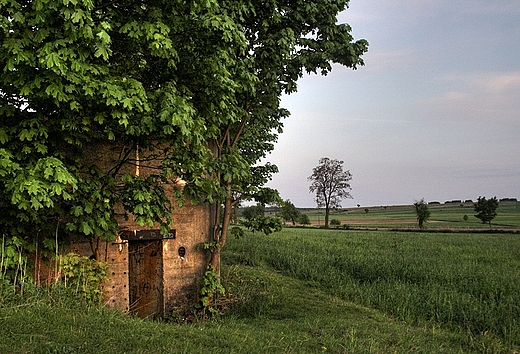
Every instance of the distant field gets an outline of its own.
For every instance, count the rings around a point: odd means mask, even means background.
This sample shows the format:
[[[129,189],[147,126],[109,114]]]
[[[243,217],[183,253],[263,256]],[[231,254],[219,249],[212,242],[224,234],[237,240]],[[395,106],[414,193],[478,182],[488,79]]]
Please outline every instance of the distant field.
[[[349,208],[332,211],[329,218],[339,220],[342,224],[354,228],[366,228],[370,229],[379,228],[391,229],[402,228],[418,228],[413,204],[405,206],[388,206]],[[473,203],[451,203],[447,204],[429,204],[431,215],[429,220],[426,224],[426,228],[430,230],[441,229],[466,229],[470,230],[483,229],[489,229],[488,224],[482,224],[480,220],[474,217]],[[520,202],[507,202],[499,202],[496,218],[492,222],[492,229],[520,230]],[[309,216],[312,226],[324,225],[324,209],[299,209]],[[463,220],[466,214],[468,220]]]

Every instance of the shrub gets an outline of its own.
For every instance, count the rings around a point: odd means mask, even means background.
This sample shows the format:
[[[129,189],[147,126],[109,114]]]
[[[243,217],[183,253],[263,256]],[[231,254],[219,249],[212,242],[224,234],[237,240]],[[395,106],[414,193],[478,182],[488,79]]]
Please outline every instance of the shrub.
[[[337,228],[341,225],[341,221],[337,219],[333,219],[330,221],[330,225],[335,227]]]
[[[419,200],[421,201],[416,201],[414,204],[417,217],[418,225],[420,229],[423,229],[424,225],[424,223],[428,220],[430,216],[430,212],[427,205],[424,201],[424,199]]]
[[[306,214],[300,214],[298,221],[301,225],[310,225],[310,219],[308,215]]]
[[[59,257],[60,270],[65,287],[69,286],[74,289],[76,293],[83,296],[86,300],[91,301],[98,302],[102,300],[103,292],[102,285],[107,279],[108,263],[93,260],[88,257],[79,255],[72,252]]]

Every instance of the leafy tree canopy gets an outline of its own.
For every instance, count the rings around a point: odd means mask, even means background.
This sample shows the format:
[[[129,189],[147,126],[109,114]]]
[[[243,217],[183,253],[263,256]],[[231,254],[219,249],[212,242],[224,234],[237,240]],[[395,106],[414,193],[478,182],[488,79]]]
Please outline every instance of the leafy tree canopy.
[[[119,203],[143,225],[159,222],[164,230],[169,226],[172,203],[163,191],[171,176],[177,176],[186,182],[184,188],[176,190],[177,196],[215,201],[224,211],[221,223],[215,226],[215,239],[221,246],[225,243],[232,206],[242,199],[274,199],[277,193],[263,186],[277,170],[273,164],[257,164],[273,147],[288,111],[279,106],[281,94],[296,92],[296,81],[305,73],[328,74],[334,62],[354,69],[363,63],[361,57],[367,50],[368,42],[352,39],[349,25],[336,23],[337,14],[348,6],[348,0],[239,1],[194,0],[184,2],[165,0],[140,1],[76,0],[2,0],[0,7],[0,233],[8,235],[51,237],[55,234],[79,233],[87,237],[112,237],[118,229],[113,207]],[[107,171],[93,161],[86,163],[92,152],[88,147],[99,143],[125,146],[127,152],[142,151],[160,157],[161,166],[146,177],[119,173],[123,163],[132,163],[131,154],[126,152]]]
[[[424,200],[424,199],[419,200],[421,201],[416,201],[414,204],[415,209],[419,228],[422,229],[424,228],[424,223],[429,219],[430,215],[430,211],[427,204]]]
[[[491,229],[491,221],[497,216],[496,210],[498,207],[498,201],[496,197],[488,199],[484,197],[479,196],[479,197],[476,203],[474,203],[474,210],[477,214],[474,216],[479,219],[484,223],[488,223]]]
[[[314,168],[312,175],[308,177],[308,180],[312,182],[308,190],[315,193],[315,200],[318,207],[325,207],[325,227],[329,227],[329,213],[331,208],[340,208],[342,199],[352,198],[349,191],[351,190],[350,182],[352,178],[352,176],[349,170],[345,171],[343,169],[343,161],[342,161],[325,157],[319,160],[319,165]]]

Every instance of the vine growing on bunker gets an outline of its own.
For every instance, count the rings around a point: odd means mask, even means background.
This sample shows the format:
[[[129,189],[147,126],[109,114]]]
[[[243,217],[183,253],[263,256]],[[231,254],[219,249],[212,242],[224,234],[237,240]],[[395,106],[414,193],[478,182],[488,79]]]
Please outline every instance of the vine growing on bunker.
[[[212,265],[208,265],[204,274],[201,280],[201,286],[199,296],[199,303],[197,308],[201,314],[205,317],[210,317],[218,314],[218,298],[225,294],[225,289],[220,281],[220,277],[217,273]]]

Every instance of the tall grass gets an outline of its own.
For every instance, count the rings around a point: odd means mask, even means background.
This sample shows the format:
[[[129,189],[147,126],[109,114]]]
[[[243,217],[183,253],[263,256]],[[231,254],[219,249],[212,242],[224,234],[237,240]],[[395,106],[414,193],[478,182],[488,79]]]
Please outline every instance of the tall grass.
[[[518,241],[505,235],[467,235],[430,234],[350,232],[331,230],[300,230],[292,229],[267,237],[249,234],[241,239],[231,239],[223,252],[222,277],[228,292],[224,298],[225,314],[210,321],[196,321],[192,323],[162,322],[135,318],[116,311],[109,311],[88,301],[73,287],[55,286],[46,289],[28,284],[23,294],[8,287],[0,287],[0,353],[263,353],[397,353],[410,352],[433,353],[507,353],[518,349],[518,325],[510,319],[518,315],[513,313],[501,323],[510,334],[502,334],[488,324],[496,314],[512,304],[518,309],[518,304],[509,294],[518,291],[517,279],[519,254]],[[480,301],[494,299],[495,306],[486,313],[473,294],[482,294]],[[430,309],[437,307],[436,317],[420,311],[424,304]],[[473,317],[465,314],[474,310]],[[508,263],[509,273],[503,271]]]
[[[211,353],[215,354],[242,353],[254,354],[275,353],[405,353],[409,352],[428,353],[463,353],[481,352],[467,343],[462,337],[446,331],[418,328],[399,321],[390,320],[377,311],[361,307],[329,295],[319,289],[311,288],[301,281],[264,268],[235,265],[223,267],[223,274],[234,299],[227,314],[220,319],[184,324],[147,320],[89,305],[84,301],[73,299],[74,293],[65,288],[46,289],[29,287],[25,295],[4,303],[0,302],[0,353],[96,353]],[[492,343],[484,343],[487,349],[496,352],[503,348]],[[8,296],[14,296],[12,291],[8,291]]]
[[[309,284],[324,289],[330,293],[365,306],[373,307],[399,319],[416,324],[429,324],[443,328],[467,333],[472,339],[484,336],[497,338],[507,345],[520,346],[520,239],[519,235],[493,234],[448,234],[286,229],[268,237],[251,236],[230,242],[227,251],[229,262],[240,262],[248,264],[266,264],[286,274],[305,281]]]

